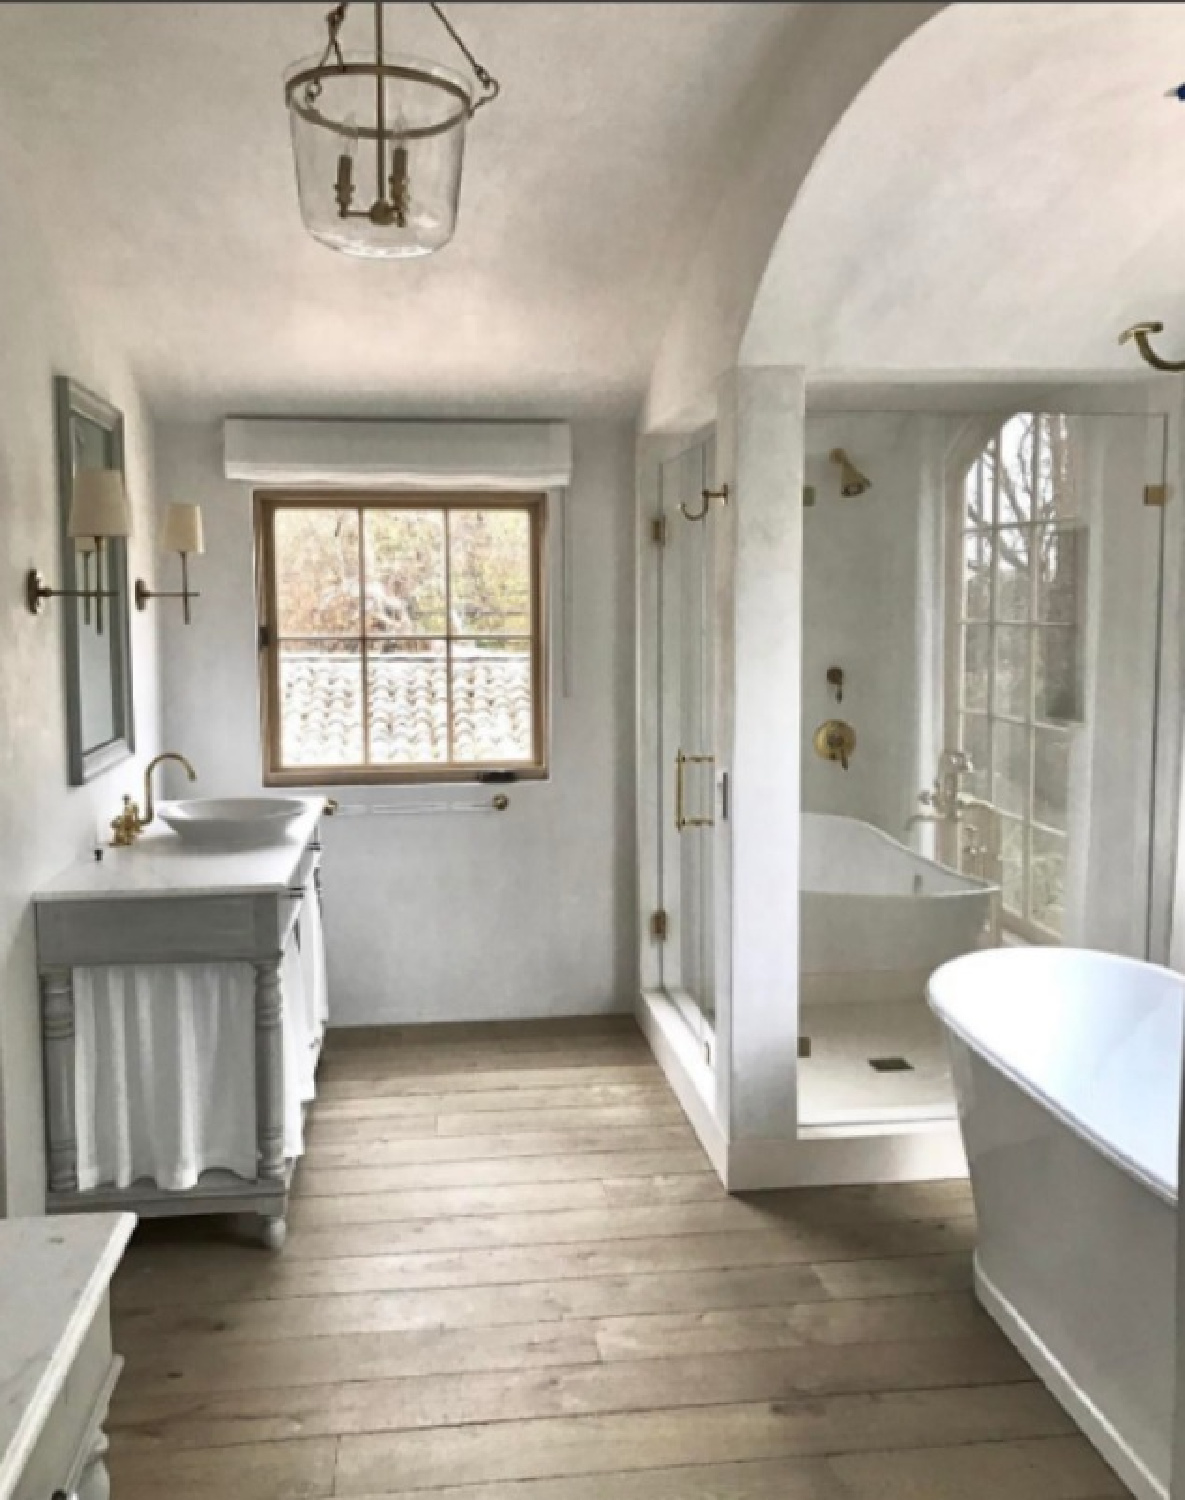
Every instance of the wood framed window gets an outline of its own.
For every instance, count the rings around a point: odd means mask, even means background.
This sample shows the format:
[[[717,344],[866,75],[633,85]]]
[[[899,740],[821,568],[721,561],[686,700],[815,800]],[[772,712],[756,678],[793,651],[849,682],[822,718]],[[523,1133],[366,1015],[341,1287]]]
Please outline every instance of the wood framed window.
[[[263,492],[256,494],[257,588],[265,785],[296,785],[476,780],[496,771],[536,778],[546,776],[545,496],[537,495],[349,493],[344,492]]]

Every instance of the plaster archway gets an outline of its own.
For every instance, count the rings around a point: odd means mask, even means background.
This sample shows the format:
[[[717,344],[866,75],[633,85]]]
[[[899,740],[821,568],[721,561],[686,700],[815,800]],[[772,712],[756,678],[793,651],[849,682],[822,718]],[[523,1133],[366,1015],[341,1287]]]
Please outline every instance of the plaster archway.
[[[826,141],[787,217],[765,271],[741,346],[742,364],[803,364],[818,378],[858,374],[880,377],[956,370],[962,375],[1148,375],[1131,347],[1117,344],[1118,331],[1142,318],[1160,317],[1170,326],[1163,346],[1185,348],[1185,279],[1179,271],[1185,212],[1179,172],[1185,159],[1185,106],[1164,97],[1185,62],[1185,6],[1146,4],[1019,4],[950,6],[910,37],[873,76]]]

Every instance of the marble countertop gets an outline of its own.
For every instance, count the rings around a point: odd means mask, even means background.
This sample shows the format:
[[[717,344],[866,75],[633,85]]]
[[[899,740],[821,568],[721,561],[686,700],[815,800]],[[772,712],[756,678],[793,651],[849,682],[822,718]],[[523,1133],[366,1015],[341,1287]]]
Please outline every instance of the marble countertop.
[[[208,850],[185,844],[176,833],[164,830],[145,834],[130,848],[104,848],[102,860],[86,859],[74,863],[34,893],[35,903],[136,897],[155,898],[189,894],[210,896],[277,893],[290,888],[303,852],[323,812],[324,797],[303,798],[307,810],[290,827],[284,841],[267,847],[234,851]]]
[[[119,1213],[17,1219],[0,1222],[0,1500],[12,1496],[121,1257],[136,1222],[133,1214]]]

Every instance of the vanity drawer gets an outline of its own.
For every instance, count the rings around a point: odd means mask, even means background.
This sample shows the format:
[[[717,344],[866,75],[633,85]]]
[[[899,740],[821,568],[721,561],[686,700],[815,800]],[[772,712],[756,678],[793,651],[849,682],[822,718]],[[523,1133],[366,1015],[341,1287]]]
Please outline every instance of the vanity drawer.
[[[98,1442],[108,1403],[122,1363],[112,1355],[108,1299],[104,1297],[82,1342],[42,1428],[14,1492],[14,1500],[48,1500],[57,1492],[72,1493]]]

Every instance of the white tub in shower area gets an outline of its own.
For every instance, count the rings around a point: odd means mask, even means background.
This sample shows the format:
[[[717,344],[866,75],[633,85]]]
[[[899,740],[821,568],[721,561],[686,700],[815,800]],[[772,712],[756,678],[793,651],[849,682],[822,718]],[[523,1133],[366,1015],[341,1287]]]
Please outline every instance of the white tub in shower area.
[[[988,926],[995,888],[923,857],[872,825],[850,817],[805,813],[802,820],[800,872],[800,955],[802,1003],[879,1000],[924,1002],[926,984],[932,972],[953,957],[975,950]]]
[[[987,928],[995,889],[927,860],[868,823],[842,816],[804,814],[800,872],[800,1059],[797,1076],[800,1125],[848,1133],[885,1128],[903,1122],[952,1122],[955,1112],[948,1058],[941,1031],[925,1004],[925,988],[931,972],[954,955],[976,948]]]
[[[1033,1367],[1140,1500],[1167,1500],[1171,1460],[1176,1329],[1176,1205],[1185,980],[1159,967],[1111,955],[1077,950],[1030,948],[987,951],[958,959],[933,975],[930,1005],[949,1033],[960,1118],[979,1222],[975,1275],[979,1298]]]

